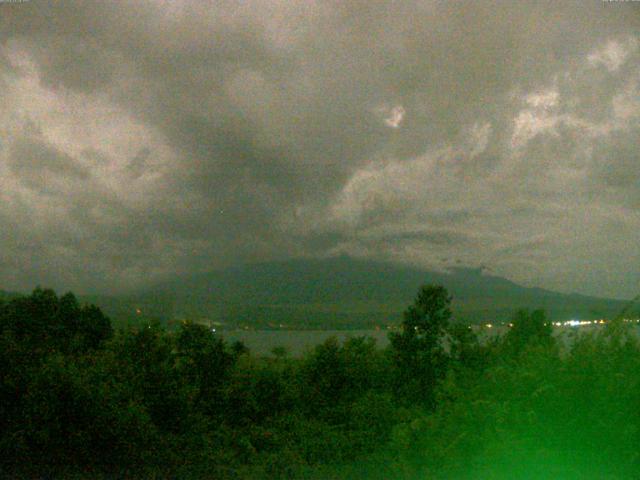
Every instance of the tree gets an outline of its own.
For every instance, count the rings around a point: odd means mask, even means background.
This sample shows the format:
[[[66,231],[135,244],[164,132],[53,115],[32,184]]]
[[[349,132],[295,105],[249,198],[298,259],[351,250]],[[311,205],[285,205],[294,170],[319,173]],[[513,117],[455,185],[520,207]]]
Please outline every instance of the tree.
[[[478,337],[469,325],[457,324],[452,326],[449,332],[450,338],[450,357],[457,362],[458,371],[463,371],[475,375],[482,371],[489,361],[489,347],[481,345]]]
[[[19,297],[10,301],[0,312],[0,330],[12,333],[20,344],[31,351],[35,355],[56,350],[66,353],[70,351],[83,352],[100,347],[113,333],[110,321],[96,305],[87,305],[80,307],[76,298],[72,293],[68,293],[59,298],[53,290],[37,287],[30,296]]]
[[[333,336],[327,339],[321,344],[315,347],[314,351],[305,359],[302,369],[303,378],[308,388],[303,389],[304,405],[314,411],[323,410],[336,405],[347,392],[348,385],[347,376],[347,367],[337,338]]]
[[[236,360],[241,356],[247,354],[249,354],[250,351],[246,344],[240,340],[235,340],[237,341],[232,342],[230,346],[230,350],[235,360]]]
[[[80,309],[77,322],[77,333],[84,348],[89,349],[94,349],[98,348],[107,340],[112,337],[113,331],[110,320],[102,312],[99,307],[92,305],[86,305]]]
[[[70,346],[71,340],[78,330],[80,323],[81,308],[77,299],[73,293],[69,292],[58,299],[58,305],[56,323],[56,328],[58,331],[56,336],[61,345],[62,349],[65,350]]]
[[[444,346],[444,341],[452,314],[450,307],[452,298],[443,286],[435,285],[425,285],[420,288],[413,305],[404,312],[404,319],[402,325],[401,333],[391,332],[390,339],[398,371],[396,382],[396,394],[406,401],[414,401],[411,397],[418,396],[417,400],[423,402],[428,406],[433,406],[434,398],[434,388],[438,380],[442,378],[446,372],[447,356]]]
[[[552,342],[552,325],[547,319],[544,311],[539,309],[531,312],[525,309],[521,309],[515,313],[512,322],[512,326],[509,330],[505,338],[505,344],[512,354],[516,354],[529,344],[533,343],[547,345]]]
[[[283,346],[277,346],[271,349],[271,353],[276,359],[280,360],[284,360],[287,356],[289,352],[287,347]]]
[[[2,330],[11,331],[22,345],[31,349],[35,353],[48,349],[51,345],[51,337],[59,333],[57,326],[58,298],[53,290],[37,287],[31,295],[14,299],[5,307],[2,322]]]
[[[221,395],[221,387],[227,378],[236,358],[233,354],[228,352],[226,343],[203,325],[191,322],[185,322],[181,326],[176,339],[176,349],[179,360],[179,366],[180,370],[190,384],[196,387],[198,392],[196,402],[207,414],[218,414],[220,409]]]

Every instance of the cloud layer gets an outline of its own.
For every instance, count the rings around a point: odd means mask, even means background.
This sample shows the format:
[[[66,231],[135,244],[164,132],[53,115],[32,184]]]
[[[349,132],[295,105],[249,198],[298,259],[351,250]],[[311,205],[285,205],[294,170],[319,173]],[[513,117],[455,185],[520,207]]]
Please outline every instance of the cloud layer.
[[[457,265],[480,266],[525,284],[627,298],[639,290],[640,240],[640,4],[629,2],[430,2],[274,0],[268,1],[202,1],[32,2],[0,5],[0,267],[0,286],[27,289],[38,283],[83,291],[114,291],[138,287],[167,276],[222,267],[239,262],[344,253],[444,269]]]

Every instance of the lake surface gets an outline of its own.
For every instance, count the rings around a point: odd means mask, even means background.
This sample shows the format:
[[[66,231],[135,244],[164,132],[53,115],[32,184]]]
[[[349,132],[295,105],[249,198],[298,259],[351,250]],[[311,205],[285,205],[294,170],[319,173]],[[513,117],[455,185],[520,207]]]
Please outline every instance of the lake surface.
[[[330,337],[334,336],[341,342],[349,338],[367,336],[375,339],[378,347],[383,348],[388,345],[388,330],[236,330],[223,332],[223,337],[229,342],[240,340],[255,354],[269,354],[273,348],[282,346],[287,349],[290,355],[298,356],[320,344]]]
[[[231,342],[238,340],[242,341],[253,353],[261,355],[270,354],[274,347],[285,347],[291,356],[299,356],[323,342],[330,337],[334,336],[341,342],[349,338],[365,336],[375,339],[378,347],[383,348],[389,344],[388,336],[389,330],[379,330],[235,330],[222,332],[222,336],[226,341]],[[598,331],[604,326],[596,326],[570,327],[554,327],[553,334],[566,346],[570,344],[574,335]],[[496,336],[503,335],[509,327],[497,326],[492,328],[474,327],[481,340],[487,340]],[[640,338],[640,328],[636,327],[632,329]]]

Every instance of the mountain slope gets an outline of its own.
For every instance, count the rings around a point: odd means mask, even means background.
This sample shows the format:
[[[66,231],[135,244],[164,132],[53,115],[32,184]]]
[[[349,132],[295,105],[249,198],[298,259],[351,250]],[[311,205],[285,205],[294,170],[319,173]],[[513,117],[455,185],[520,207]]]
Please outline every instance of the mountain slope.
[[[627,302],[579,295],[567,295],[538,288],[523,287],[503,278],[485,274],[473,269],[455,269],[449,273],[434,272],[408,267],[343,257],[326,259],[306,259],[248,265],[185,277],[157,285],[126,300],[167,317],[176,318],[190,317],[233,324],[256,326],[280,325],[328,328],[345,327],[366,327],[400,321],[402,312],[412,301],[419,286],[428,283],[443,284],[452,293],[454,314],[457,319],[467,322],[507,321],[517,308],[544,308],[552,320],[563,320],[571,318],[596,318],[615,315]]]

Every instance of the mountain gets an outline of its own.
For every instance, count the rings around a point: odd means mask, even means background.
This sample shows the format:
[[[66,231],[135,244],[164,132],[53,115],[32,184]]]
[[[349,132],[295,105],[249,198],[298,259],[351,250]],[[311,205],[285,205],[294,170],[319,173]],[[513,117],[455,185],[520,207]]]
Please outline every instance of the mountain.
[[[182,277],[156,285],[127,298],[111,299],[111,307],[103,306],[112,315],[115,304],[129,313],[138,308],[141,315],[169,319],[190,318],[236,326],[267,327],[284,326],[314,328],[365,328],[399,322],[403,311],[411,304],[420,285],[430,283],[443,284],[452,293],[454,318],[471,323],[507,321],[517,308],[544,308],[551,320],[588,319],[614,316],[628,302],[573,294],[568,295],[539,288],[524,287],[501,277],[485,274],[479,269],[457,268],[445,273],[342,256],[326,259],[302,259],[246,265],[213,272]]]
[[[127,296],[79,296],[80,303],[92,303],[101,307],[117,326],[144,323],[154,319],[166,323],[187,318],[208,323],[220,322],[227,327],[274,328],[278,327],[336,329],[341,328],[369,328],[400,323],[403,312],[412,302],[420,285],[432,283],[444,285],[453,297],[452,307],[455,319],[466,323],[507,322],[518,308],[543,308],[551,320],[590,319],[616,316],[629,302],[573,294],[569,295],[543,289],[524,287],[500,277],[483,273],[481,269],[456,268],[447,273],[342,256],[325,259],[302,259],[245,265],[212,272],[178,277]],[[19,294],[0,291],[0,299],[8,300]]]

